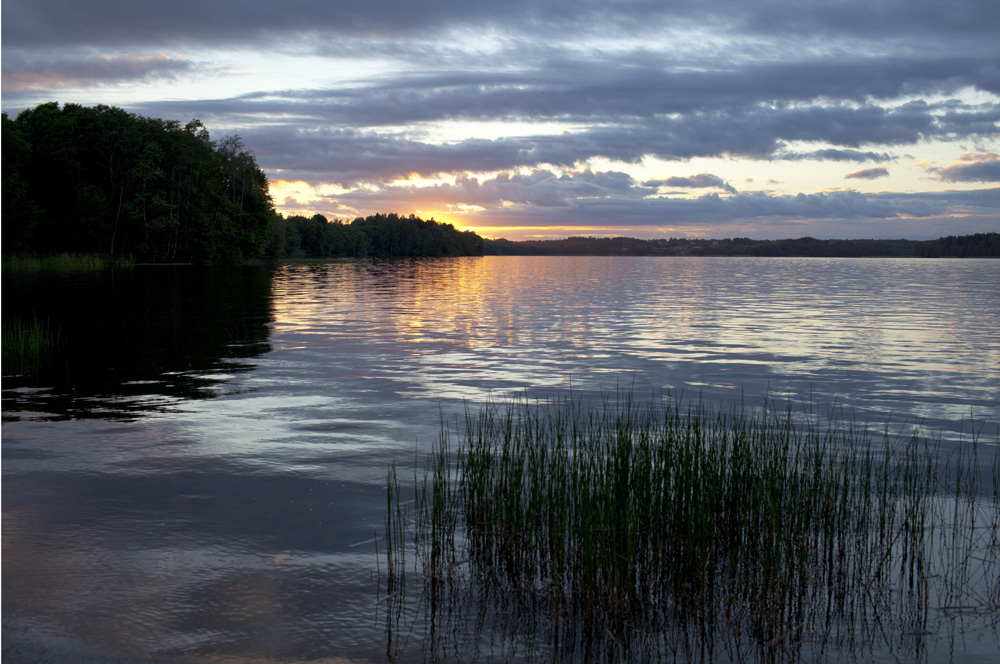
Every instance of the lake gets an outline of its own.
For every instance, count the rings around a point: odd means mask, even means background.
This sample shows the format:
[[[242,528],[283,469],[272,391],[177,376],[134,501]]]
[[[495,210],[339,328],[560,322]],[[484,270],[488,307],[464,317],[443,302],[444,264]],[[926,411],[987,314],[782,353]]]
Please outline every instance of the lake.
[[[3,653],[19,661],[387,661],[386,624],[379,598],[377,542],[384,526],[387,468],[395,461],[403,477],[422,465],[443,426],[459,429],[466,409],[513,395],[580,397],[597,401],[620,392],[758,409],[767,396],[798,411],[836,412],[851,422],[907,436],[916,426],[938,441],[942,455],[969,445],[974,435],[989,449],[1000,439],[1000,261],[908,259],[494,257],[216,268],[144,266],[114,271],[3,272],[3,325],[12,317],[45,321],[58,347],[30,379],[3,369]],[[996,619],[993,630],[955,637],[954,622],[925,638],[918,654],[930,661],[949,661],[952,651],[986,662],[996,653]],[[420,658],[419,629],[403,647],[402,661]],[[890,662],[914,653],[874,653]]]

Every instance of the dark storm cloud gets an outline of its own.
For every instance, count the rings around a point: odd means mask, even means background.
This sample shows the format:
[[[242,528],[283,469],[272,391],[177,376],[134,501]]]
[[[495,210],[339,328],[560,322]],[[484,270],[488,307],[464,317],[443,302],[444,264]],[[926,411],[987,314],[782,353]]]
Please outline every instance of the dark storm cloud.
[[[888,170],[884,167],[876,167],[874,168],[864,169],[846,174],[844,179],[866,179],[871,180],[883,177],[887,177],[889,174]]]
[[[1000,182],[1000,155],[990,153],[986,154],[963,154],[957,163],[935,170],[942,180],[957,182]]]

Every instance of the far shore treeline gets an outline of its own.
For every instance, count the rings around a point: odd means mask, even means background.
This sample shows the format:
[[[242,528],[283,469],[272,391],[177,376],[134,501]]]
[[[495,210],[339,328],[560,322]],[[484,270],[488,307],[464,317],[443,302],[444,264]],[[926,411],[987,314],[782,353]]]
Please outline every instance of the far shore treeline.
[[[41,258],[68,254],[101,257],[101,262],[220,263],[272,258],[375,258],[482,255],[780,256],[855,257],[1000,257],[1000,232],[926,240],[821,240],[808,237],[783,240],[722,239],[652,239],[585,237],[530,241],[489,240],[446,223],[395,214],[377,214],[351,221],[329,220],[322,215],[285,217],[275,211],[266,176],[238,135],[213,140],[201,121],[180,122],[143,117],[104,104],[94,107],[50,102],[2,119],[2,247],[4,258]]]
[[[987,257],[1000,258],[1000,233],[982,233],[958,237],[950,236],[928,241],[918,241],[901,239],[887,240],[860,239],[856,240],[822,240],[809,237],[779,240],[754,240],[746,238],[721,239],[655,239],[647,240],[623,237],[602,238],[594,237],[572,237],[560,240],[544,240],[513,242],[504,239],[486,240],[486,253],[492,255],[561,255],[700,256],[811,257]]]
[[[199,120],[186,123],[143,117],[109,106],[88,107],[50,102],[24,111],[12,119],[2,114],[2,225],[4,257],[42,257],[57,254],[86,254],[103,256],[114,262],[219,263],[261,258],[393,257],[482,255],[485,241],[479,236],[435,221],[389,214],[374,215],[349,222],[329,221],[321,215],[284,217],[275,211],[265,174],[238,135],[214,140]]]

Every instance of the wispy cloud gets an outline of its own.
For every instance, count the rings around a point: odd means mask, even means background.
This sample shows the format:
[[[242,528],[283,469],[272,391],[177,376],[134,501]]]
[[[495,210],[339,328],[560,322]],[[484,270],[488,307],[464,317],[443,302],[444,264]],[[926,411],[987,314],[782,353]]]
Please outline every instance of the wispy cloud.
[[[675,176],[669,177],[663,180],[656,180],[646,181],[645,185],[651,187],[659,187],[663,186],[668,187],[693,188],[719,188],[731,193],[736,193],[736,189],[720,177],[707,173],[701,173],[701,174],[683,177],[681,176]]]
[[[165,79],[175,78],[178,74],[191,72],[197,68],[193,62],[164,54],[137,56],[128,55],[114,56],[91,55],[79,58],[37,60],[33,59],[21,60],[15,63],[5,60],[2,86],[5,94],[39,89],[58,90],[63,88],[126,83],[154,78]]]
[[[863,169],[844,175],[845,179],[859,179],[872,180],[888,176],[889,172],[887,168],[883,167],[875,167],[873,168]]]

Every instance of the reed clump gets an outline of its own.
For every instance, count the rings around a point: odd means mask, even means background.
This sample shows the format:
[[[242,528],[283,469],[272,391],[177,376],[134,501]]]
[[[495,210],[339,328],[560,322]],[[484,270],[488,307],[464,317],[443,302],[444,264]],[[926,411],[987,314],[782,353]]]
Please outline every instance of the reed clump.
[[[4,317],[2,324],[2,362],[4,375],[23,375],[36,373],[51,363],[61,345],[62,337],[60,329],[52,325],[47,318],[42,318],[33,313],[28,319],[16,316]]]
[[[487,624],[503,633],[509,656],[542,650],[542,657],[661,658],[777,661],[801,657],[801,649],[863,643],[871,634],[892,632],[892,649],[927,627],[934,578],[942,601],[996,612],[1000,558],[995,539],[999,523],[995,460],[992,484],[942,465],[936,445],[917,435],[876,434],[835,417],[822,426],[818,417],[775,408],[719,410],[662,399],[639,402],[626,393],[592,407],[578,400],[539,402],[526,398],[491,404],[466,417],[465,433],[454,451],[445,432],[412,502],[412,514],[400,507],[398,481],[392,473],[387,523],[389,576],[405,575],[407,550],[429,596],[424,619],[430,634],[456,634],[456,616],[480,616],[479,634]],[[955,507],[946,519],[940,512],[944,476],[958,487],[946,487]],[[978,469],[978,458],[957,466]],[[907,626],[885,629],[897,617]]]
[[[107,254],[89,253],[59,253],[43,255],[10,255],[2,257],[2,265],[5,270],[22,271],[46,269],[102,269],[112,267],[125,267],[134,265],[134,259],[130,256],[113,257]]]

